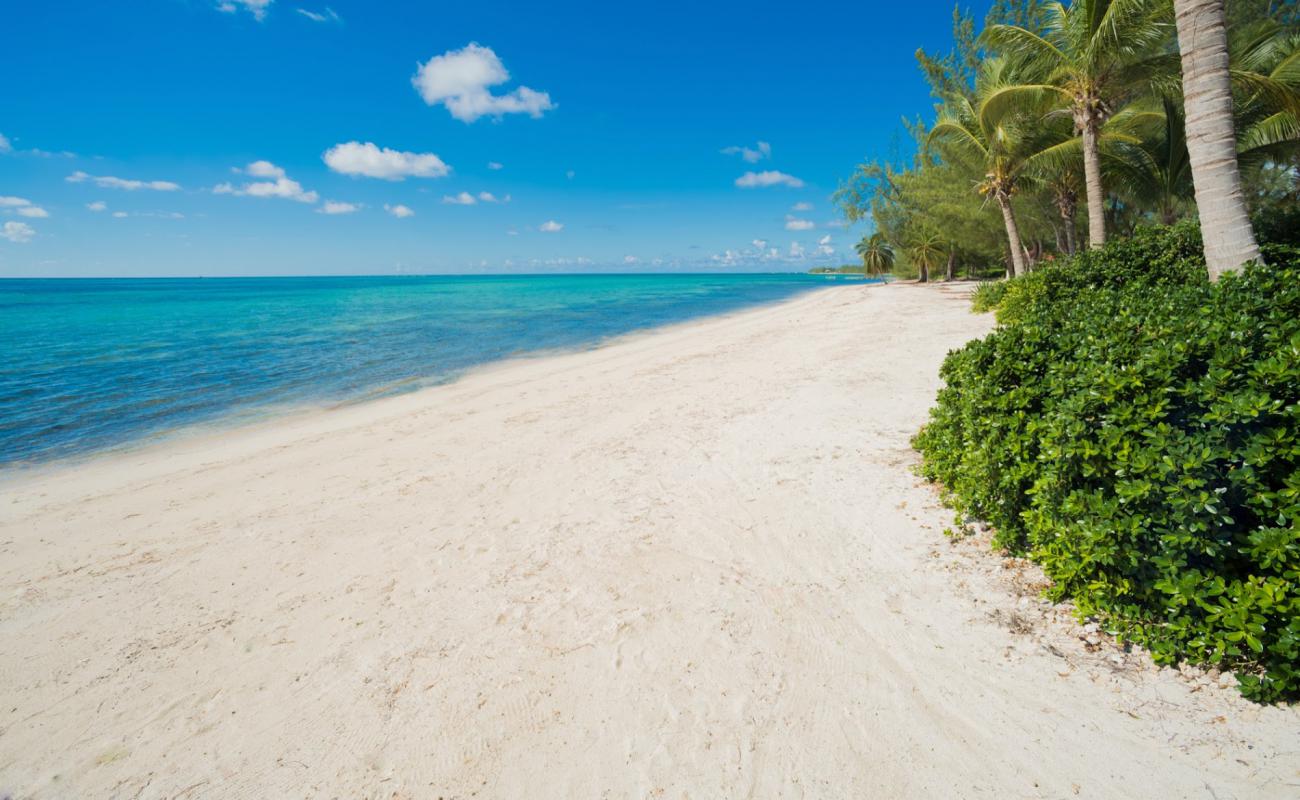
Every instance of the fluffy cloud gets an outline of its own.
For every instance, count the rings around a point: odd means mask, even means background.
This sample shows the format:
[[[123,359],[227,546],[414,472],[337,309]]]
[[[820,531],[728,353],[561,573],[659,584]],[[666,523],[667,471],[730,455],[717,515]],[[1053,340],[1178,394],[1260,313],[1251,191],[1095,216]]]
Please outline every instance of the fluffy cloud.
[[[491,204],[504,203],[509,202],[511,198],[508,194],[504,198],[499,198],[491,192],[482,191],[475,195],[463,191],[456,195],[448,195],[443,197],[442,201],[444,204],[463,205],[467,206],[471,205],[475,205],[481,202]]]
[[[149,181],[131,180],[108,176],[94,176],[78,170],[66,178],[67,182],[73,183],[92,182],[102,188],[111,188],[132,191],[143,190],[166,191],[176,191],[181,188],[178,184],[168,181]]]
[[[241,6],[251,13],[259,21],[264,19],[269,8],[275,0],[223,0],[216,5],[218,10],[224,13],[236,13]]]
[[[748,163],[757,163],[762,160],[771,158],[771,144],[760,140],[753,149],[743,146],[733,146],[725,148],[721,152],[727,155],[740,155],[742,159]]]
[[[831,235],[826,235],[818,240],[817,254],[823,256],[830,256],[835,254],[835,249],[831,244]]]
[[[381,148],[374,144],[353,141],[333,146],[323,154],[323,160],[330,169],[341,174],[377,178],[399,182],[407,177],[437,178],[446,176],[452,169],[435,154],[399,151],[388,148]]]
[[[305,191],[300,183],[289,178],[283,169],[267,161],[262,160],[251,163],[242,172],[250,177],[267,179],[260,181],[249,182],[237,187],[229,182],[217,185],[212,190],[214,194],[226,194],[264,198],[282,198],[310,204],[316,203],[320,198],[316,191]]]
[[[549,220],[541,225],[539,228],[540,231],[550,233],[554,233],[563,230],[564,225],[553,220]]]
[[[757,250],[761,251],[766,248],[768,243],[767,240],[761,239],[754,239],[751,243]]]
[[[535,118],[541,117],[544,112],[556,108],[549,94],[521,86],[505,94],[493,95],[490,88],[507,82],[510,76],[500,59],[491,48],[472,43],[460,50],[449,51],[420,65],[412,80],[413,85],[428,105],[443,104],[454,118],[470,123],[484,116],[500,117],[512,113],[526,113]]]
[[[813,210],[813,205],[808,202],[799,202],[794,205],[791,210],[797,212],[807,212]]]
[[[492,161],[494,162],[488,162],[487,168],[494,171],[503,169],[504,167],[503,163]]]
[[[640,259],[638,257],[631,255],[625,255],[623,261],[624,265],[634,265],[638,263]]]
[[[121,211],[116,211],[118,212],[113,212],[112,216],[115,218],[125,218],[129,216],[127,212]]]
[[[805,256],[805,248],[798,242],[791,242],[788,253],[789,260],[802,260]]]
[[[7,153],[12,152],[13,148],[9,139],[1,133],[0,136],[0,153]]]
[[[791,231],[805,231],[814,229],[817,226],[811,221],[797,218],[787,214],[785,225],[785,229]]]
[[[33,205],[27,199],[14,196],[0,196],[0,208],[11,209],[14,211],[6,213],[16,213],[19,215],[30,218],[45,218],[49,217],[49,213],[43,208]]]
[[[317,209],[317,213],[329,215],[339,215],[355,213],[362,207],[358,204],[336,201],[326,201],[321,207]]]
[[[35,230],[25,223],[12,221],[4,222],[3,228],[0,231],[0,237],[14,243],[25,243],[31,240],[35,235]]]
[[[467,205],[475,205],[478,201],[476,197],[466,192],[462,191],[457,195],[452,196],[450,195],[443,197],[442,201],[444,204]]]
[[[415,215],[414,211],[408,207],[400,204],[391,206],[386,204],[383,208],[393,216],[397,218],[407,218]]]
[[[791,175],[782,172],[770,170],[761,172],[747,172],[735,181],[736,186],[742,188],[757,188],[783,185],[792,188],[801,188],[805,185],[803,181]]]
[[[96,213],[105,211],[108,207],[105,201],[98,201],[86,204],[86,208],[91,211]]]
[[[326,7],[324,12],[315,12],[301,8],[296,9],[297,13],[317,23],[336,22],[342,22],[341,17],[332,8]]]

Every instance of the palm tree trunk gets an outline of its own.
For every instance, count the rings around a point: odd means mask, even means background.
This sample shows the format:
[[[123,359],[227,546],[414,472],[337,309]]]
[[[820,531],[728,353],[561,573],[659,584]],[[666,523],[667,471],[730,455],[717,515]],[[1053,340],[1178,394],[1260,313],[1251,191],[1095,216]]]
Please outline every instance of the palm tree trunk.
[[[945,280],[950,282],[955,280],[956,266],[956,254],[954,249],[951,249],[948,255]]]
[[[1224,0],[1175,0],[1176,22],[1182,62],[1186,136],[1210,280],[1217,280],[1223,273],[1241,269],[1245,263],[1261,261],[1261,254],[1254,235],[1241,186],[1234,127]]]
[[[1104,197],[1104,189],[1102,180],[1096,120],[1090,116],[1081,125],[1085,180],[1088,211],[1089,243],[1092,248],[1098,248],[1104,245],[1106,240],[1106,231]]]
[[[1025,263],[1019,230],[1015,220],[1009,198],[999,193],[996,198],[1002,212],[1011,250],[1012,264],[1011,277],[1016,277],[1025,273]]]

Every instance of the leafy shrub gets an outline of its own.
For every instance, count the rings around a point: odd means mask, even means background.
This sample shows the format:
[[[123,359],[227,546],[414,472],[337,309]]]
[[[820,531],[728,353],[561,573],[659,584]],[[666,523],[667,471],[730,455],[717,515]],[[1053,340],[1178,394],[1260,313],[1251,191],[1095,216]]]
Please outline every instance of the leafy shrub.
[[[998,306],[998,321],[1006,323],[1013,322],[1029,309],[1043,303],[1058,305],[1069,301],[1086,289],[1144,286],[1199,284],[1208,281],[1198,226],[1192,223],[1183,223],[1176,226],[1139,228],[1132,237],[1116,240],[1099,250],[1085,250],[1065,262],[1043,266],[1033,272],[1010,281]]]
[[[979,284],[972,296],[972,310],[976,313],[985,313],[997,309],[1009,285],[1007,281],[984,281]]]
[[[1073,598],[1082,614],[1099,616],[1117,634],[1148,647],[1160,663],[1187,661],[1237,670],[1244,695],[1261,700],[1300,699],[1300,250],[1266,247],[1267,267],[1251,267],[1212,286],[1192,270],[1192,228],[1147,232],[1078,260],[1011,282],[998,312],[1007,324],[950,355],[941,372],[947,384],[915,444],[924,456],[923,475],[942,484],[960,519],[983,519],[995,527],[997,544],[1034,557],[1054,581],[1053,598]]]

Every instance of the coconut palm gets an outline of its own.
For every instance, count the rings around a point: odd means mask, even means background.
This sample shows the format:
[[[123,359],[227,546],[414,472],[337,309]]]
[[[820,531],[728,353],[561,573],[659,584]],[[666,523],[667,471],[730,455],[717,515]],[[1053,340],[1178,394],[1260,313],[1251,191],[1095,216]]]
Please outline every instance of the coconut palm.
[[[945,146],[951,159],[968,161],[974,170],[982,171],[985,177],[975,186],[981,194],[993,200],[1001,211],[1011,254],[1011,273],[1013,277],[1027,272],[1027,263],[1012,199],[1025,182],[1033,179],[1032,171],[1057,158],[1064,158],[1064,151],[1069,149],[1069,131],[1049,123],[1039,107],[1030,106],[1019,108],[999,101],[1007,87],[1017,85],[1017,77],[1012,63],[1005,58],[995,57],[982,62],[973,93],[955,96],[943,107],[939,119],[928,135],[927,143]]]
[[[946,258],[946,243],[940,235],[932,231],[923,231],[908,243],[906,251],[910,263],[918,268],[918,283],[928,283],[930,273],[938,264]]]
[[[1167,3],[1161,0],[1073,0],[1068,7],[1060,2],[1047,4],[1047,20],[1042,34],[1014,25],[991,25],[982,36],[986,46],[1020,63],[1029,80],[1005,87],[998,95],[987,99],[991,108],[1023,106],[1051,97],[1068,110],[1081,140],[1088,212],[1089,242],[1095,248],[1106,242],[1104,182],[1100,139],[1103,125],[1125,105],[1175,73],[1175,63],[1165,47],[1171,34]]]
[[[868,237],[864,237],[854,248],[861,258],[867,275],[881,275],[892,271],[895,260],[895,253],[882,232],[875,232]]]
[[[1237,155],[1237,145],[1224,0],[1174,0],[1181,55],[1187,142],[1210,279],[1216,280],[1226,272],[1237,270],[1247,263],[1260,261],[1261,254],[1253,232],[1243,191]]]
[[[1235,99],[1234,125],[1238,140],[1238,160],[1242,169],[1255,169],[1271,163],[1295,161],[1300,140],[1300,30],[1271,19],[1262,19],[1235,26],[1229,33],[1230,67]]]

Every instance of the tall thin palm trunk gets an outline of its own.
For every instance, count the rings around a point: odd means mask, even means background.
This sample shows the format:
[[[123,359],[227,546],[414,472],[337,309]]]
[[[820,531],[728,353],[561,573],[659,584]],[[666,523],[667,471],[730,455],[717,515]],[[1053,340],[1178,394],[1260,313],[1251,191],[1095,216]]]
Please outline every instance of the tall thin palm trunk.
[[[1210,278],[1215,281],[1224,273],[1241,269],[1246,263],[1261,261],[1261,253],[1253,232],[1241,185],[1234,127],[1224,0],[1175,0],[1176,20],[1182,63],[1186,133],[1196,199]]]
[[[1092,248],[1102,247],[1106,243],[1105,198],[1101,170],[1097,128],[1093,120],[1087,119],[1080,126],[1081,130],[1088,215],[1089,243]]]
[[[1009,198],[999,193],[996,198],[1002,213],[1011,251],[1012,265],[1011,277],[1016,277],[1025,274],[1026,270],[1024,255],[1020,234]]]

